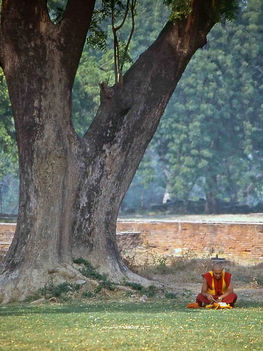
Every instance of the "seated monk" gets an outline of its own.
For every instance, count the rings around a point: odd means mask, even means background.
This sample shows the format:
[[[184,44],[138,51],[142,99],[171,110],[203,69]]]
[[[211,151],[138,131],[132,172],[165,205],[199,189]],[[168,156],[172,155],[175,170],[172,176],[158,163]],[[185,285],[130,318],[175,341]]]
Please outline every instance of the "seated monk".
[[[237,299],[237,295],[233,291],[233,287],[231,281],[231,274],[227,272],[226,273],[221,264],[215,263],[212,268],[212,271],[206,273],[202,275],[203,277],[203,283],[201,293],[197,296],[196,301],[200,307],[210,304],[214,302],[224,302],[228,304],[233,307]]]

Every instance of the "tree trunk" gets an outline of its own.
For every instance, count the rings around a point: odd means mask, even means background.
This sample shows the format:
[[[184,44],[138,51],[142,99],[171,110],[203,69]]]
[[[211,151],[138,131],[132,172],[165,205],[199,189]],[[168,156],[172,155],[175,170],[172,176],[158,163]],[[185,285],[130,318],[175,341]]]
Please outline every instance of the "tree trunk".
[[[216,196],[217,188],[217,178],[214,174],[214,176],[212,176],[211,175],[206,177],[206,198],[205,209],[205,213],[210,214],[214,214],[218,213],[218,204]]]
[[[117,216],[121,202],[131,182],[146,149],[156,130],[165,108],[187,64],[195,51],[206,43],[206,36],[213,24],[208,12],[208,3],[196,0],[194,9],[188,19],[177,24],[168,23],[155,42],[137,61],[124,76],[123,84],[110,87],[104,84],[101,87],[101,105],[98,112],[83,141],[85,145],[86,154],[83,158],[84,169],[82,174],[79,195],[76,205],[76,220],[73,232],[73,257],[80,255],[88,259],[102,270],[115,279],[119,280],[130,273],[120,260],[116,247],[115,233]],[[206,13],[207,17],[200,16],[200,12]]]
[[[19,212],[15,236],[2,265],[2,274],[0,278],[0,301],[5,302],[24,299],[52,280],[58,271],[62,280],[78,274],[71,268],[72,260],[70,241],[74,211],[73,211],[80,175],[78,162],[79,140],[72,127],[71,114],[71,89],[93,9],[94,1],[78,0],[74,2],[80,10],[72,11],[72,1],[69,1],[62,23],[56,26],[50,21],[45,3],[39,0],[31,4],[26,0],[15,0],[11,1],[3,1],[1,31],[1,62],[6,78],[16,126],[20,172],[20,189]],[[75,30],[80,35],[76,37],[70,33]],[[69,48],[73,53],[68,57]]]
[[[20,201],[17,228],[13,242],[3,264],[0,282],[0,301],[22,300],[50,281],[78,277],[78,272],[72,268],[72,258],[85,257],[117,282],[124,277],[139,280],[127,268],[121,260],[116,245],[116,222],[120,205],[146,149],[157,127],[164,110],[186,66],[194,52],[206,43],[206,36],[215,21],[211,13],[213,1],[193,0],[193,10],[187,19],[174,24],[168,23],[156,41],[137,61],[124,76],[122,84],[111,87],[101,85],[101,105],[93,122],[85,136],[81,140],[73,131],[71,119],[71,88],[95,1],[78,0],[70,1],[60,24],[55,25],[49,20],[44,2],[36,0],[34,6],[26,0],[3,0],[1,36],[1,61],[6,77],[14,114],[18,140],[20,171]]]

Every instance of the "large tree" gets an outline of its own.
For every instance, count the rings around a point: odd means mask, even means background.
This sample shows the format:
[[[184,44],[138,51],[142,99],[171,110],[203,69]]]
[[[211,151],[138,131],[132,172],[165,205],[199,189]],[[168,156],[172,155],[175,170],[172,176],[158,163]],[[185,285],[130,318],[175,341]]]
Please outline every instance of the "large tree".
[[[95,0],[69,0],[61,20],[55,24],[49,17],[46,0],[3,0],[1,14],[0,49],[0,61],[6,78],[16,126],[20,172],[20,196],[18,222],[14,239],[2,266],[0,300],[4,302],[23,299],[47,283],[50,277],[73,277],[77,274],[72,265],[72,258],[81,256],[89,260],[117,282],[124,277],[135,278],[120,259],[115,240],[116,221],[120,205],[147,146],[155,131],[165,108],[187,64],[195,51],[206,43],[206,35],[223,14],[231,8],[229,1],[217,0],[183,0],[165,1],[172,4],[172,16],[155,41],[138,59],[125,74],[121,80],[111,87],[101,83],[101,103],[90,127],[83,137],[79,138],[72,127],[71,104],[71,90],[83,47],[94,9]]]

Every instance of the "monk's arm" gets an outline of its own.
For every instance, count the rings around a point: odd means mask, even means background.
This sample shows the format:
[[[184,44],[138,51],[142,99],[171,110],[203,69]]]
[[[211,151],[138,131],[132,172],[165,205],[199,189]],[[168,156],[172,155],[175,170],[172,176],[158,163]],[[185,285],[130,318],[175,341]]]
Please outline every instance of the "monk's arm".
[[[201,294],[207,298],[210,302],[214,302],[215,301],[212,295],[207,292],[208,288],[207,282],[205,278],[203,280],[202,290],[201,288]]]
[[[226,291],[223,295],[220,296],[219,300],[221,300],[226,297],[232,293],[233,293],[233,288],[232,283],[230,283]]]

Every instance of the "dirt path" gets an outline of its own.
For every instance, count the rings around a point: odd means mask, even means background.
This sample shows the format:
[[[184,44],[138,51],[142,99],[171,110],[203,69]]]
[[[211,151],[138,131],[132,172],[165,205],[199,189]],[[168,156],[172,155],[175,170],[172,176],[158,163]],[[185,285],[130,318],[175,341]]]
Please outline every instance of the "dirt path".
[[[154,274],[147,277],[160,282],[161,282],[165,288],[170,292],[174,293],[184,301],[194,302],[196,297],[201,291],[202,284],[201,279],[199,283],[193,282],[185,282],[181,276],[177,276],[174,274]],[[238,281],[234,282],[233,281],[234,291],[238,296],[238,300],[241,301],[259,302],[263,303],[263,285],[257,285],[255,282],[245,283]]]
[[[248,285],[247,286],[243,285],[244,286],[239,286],[234,288],[234,292],[238,295],[238,300],[244,300],[254,302],[262,302],[263,304],[263,287],[252,287]],[[201,288],[201,284],[193,283],[187,283],[184,285],[176,285],[170,286],[174,292],[183,298],[188,300],[195,301],[196,296],[200,293]]]

